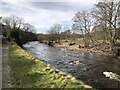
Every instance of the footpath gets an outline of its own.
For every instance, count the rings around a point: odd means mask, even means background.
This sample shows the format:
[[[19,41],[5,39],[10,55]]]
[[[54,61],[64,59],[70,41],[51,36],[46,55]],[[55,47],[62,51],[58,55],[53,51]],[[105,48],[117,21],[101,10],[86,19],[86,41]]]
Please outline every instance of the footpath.
[[[8,58],[9,60],[8,51],[8,47],[3,47],[2,50],[2,88],[11,88],[12,87],[10,81],[10,66],[8,64]]]

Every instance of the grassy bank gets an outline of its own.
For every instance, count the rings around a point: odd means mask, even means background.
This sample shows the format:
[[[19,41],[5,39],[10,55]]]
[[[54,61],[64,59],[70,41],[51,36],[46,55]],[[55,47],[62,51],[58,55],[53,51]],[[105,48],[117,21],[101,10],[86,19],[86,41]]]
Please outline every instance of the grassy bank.
[[[40,61],[22,49],[14,43],[13,43],[9,45],[9,62],[8,62],[11,68],[11,72],[10,72],[12,84],[15,88],[80,88],[84,90],[86,88],[91,88],[91,87],[87,85],[82,82],[77,80],[73,77],[72,76],[62,72],[54,68],[49,65],[45,64],[44,62]]]
[[[79,45],[84,46],[83,41],[82,39],[77,39],[72,42],[74,42],[76,43],[73,45],[69,45],[71,42],[72,41],[67,41],[66,43],[66,40],[61,40],[59,45],[59,43],[55,43],[55,45],[53,46],[60,48],[64,48],[72,50],[75,50],[83,52],[90,52],[95,53],[100,55],[113,56],[114,55],[113,50],[111,50],[109,45],[105,44],[107,45],[101,43],[97,45],[97,44],[93,46],[88,48],[82,47],[80,49]],[[120,46],[115,46],[117,47],[113,47],[116,48],[120,48]],[[120,41],[116,42],[120,44]]]

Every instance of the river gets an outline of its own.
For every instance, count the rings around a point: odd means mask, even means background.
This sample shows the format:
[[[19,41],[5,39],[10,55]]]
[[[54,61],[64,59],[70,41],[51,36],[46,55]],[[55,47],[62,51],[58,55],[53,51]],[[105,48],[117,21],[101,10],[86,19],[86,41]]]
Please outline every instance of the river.
[[[35,42],[29,42],[23,45],[24,49],[30,53],[37,58],[54,67],[62,71],[70,74],[75,77],[75,78],[84,82],[89,85],[90,85],[95,88],[99,89],[106,88],[120,88],[120,68],[120,60],[119,58],[115,58],[108,56],[110,57],[105,56],[101,56],[94,53],[88,53],[76,51],[73,51],[61,48],[58,48],[46,45],[47,44],[40,43],[37,41],[33,41]],[[106,73],[110,73],[109,74],[105,76],[105,75]],[[111,75],[111,77],[109,76],[110,75]],[[114,78],[111,78],[112,77]]]

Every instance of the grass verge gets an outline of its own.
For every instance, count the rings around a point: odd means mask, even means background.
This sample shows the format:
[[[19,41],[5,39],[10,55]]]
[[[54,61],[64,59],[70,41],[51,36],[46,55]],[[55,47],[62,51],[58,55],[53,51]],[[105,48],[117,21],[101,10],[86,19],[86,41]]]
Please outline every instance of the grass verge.
[[[13,87],[18,88],[80,88],[80,90],[83,90],[87,88],[91,88],[92,89],[91,87],[87,85],[82,82],[77,80],[73,77],[72,76],[58,70],[52,67],[37,59],[30,54],[25,51],[19,47],[19,46],[14,43],[13,43],[9,45],[9,60],[8,62],[11,68],[10,75],[11,75],[11,79]]]

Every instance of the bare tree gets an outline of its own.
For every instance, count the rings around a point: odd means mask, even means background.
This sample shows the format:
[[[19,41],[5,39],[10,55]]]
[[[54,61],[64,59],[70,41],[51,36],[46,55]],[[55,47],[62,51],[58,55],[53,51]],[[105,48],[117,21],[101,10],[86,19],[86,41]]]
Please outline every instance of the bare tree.
[[[5,17],[3,18],[2,21],[5,26],[6,26],[6,29],[4,30],[7,30],[7,37],[9,40],[14,39],[16,39],[16,42],[19,43],[19,38],[20,34],[19,36],[20,33],[19,32],[21,28],[23,21],[23,19],[19,17],[12,15],[13,16]]]
[[[9,41],[14,40],[18,45],[23,46],[21,45],[27,42],[27,41],[36,40],[37,40],[37,37],[35,33],[35,27],[33,25],[26,23],[24,23],[22,18],[15,16],[10,16],[8,17],[4,17],[2,20],[2,24],[4,27],[4,35],[7,39]]]
[[[112,0],[101,0],[97,5],[96,3],[95,8],[93,12],[93,16],[96,20],[96,23],[101,26],[103,30],[106,34],[105,33],[106,37],[108,37],[109,41],[112,47],[113,46],[114,46],[116,41],[116,37],[117,23],[118,15],[120,4],[120,2],[116,2]]]
[[[90,44],[90,40],[91,42],[92,40],[90,33],[90,30],[92,25],[92,21],[91,12],[83,11],[81,12],[77,12],[74,17],[73,19],[74,23],[73,26],[73,30],[79,30],[82,34],[85,48],[86,46],[87,48]]]
[[[52,41],[59,42],[60,38],[60,34],[59,36],[61,29],[61,25],[59,24],[55,24],[51,27],[50,28],[48,32],[48,33],[50,37],[50,39],[49,37],[50,41],[51,41],[54,42]]]
[[[35,33],[36,31],[34,26],[28,23],[23,23],[22,26],[23,26],[22,30],[26,32],[30,32]]]
[[[2,23],[2,17],[0,17],[0,23]]]
[[[118,16],[117,20],[118,24],[118,28],[120,28],[120,0],[118,3],[118,11],[117,18]]]
[[[2,20],[5,25],[8,26],[13,29],[20,29],[22,25],[23,21],[23,19],[19,17],[12,15],[13,16],[3,18]]]

